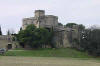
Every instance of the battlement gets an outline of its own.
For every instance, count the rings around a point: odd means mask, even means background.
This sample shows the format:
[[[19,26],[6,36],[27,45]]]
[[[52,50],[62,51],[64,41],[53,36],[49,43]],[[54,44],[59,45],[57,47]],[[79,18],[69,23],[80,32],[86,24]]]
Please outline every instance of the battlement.
[[[58,20],[58,16],[51,15],[47,15],[44,17],[51,18],[57,18]]]
[[[12,40],[12,37],[7,35],[0,35],[0,40]]]
[[[35,10],[35,14],[37,12],[44,12],[45,14],[45,11],[43,10]]]

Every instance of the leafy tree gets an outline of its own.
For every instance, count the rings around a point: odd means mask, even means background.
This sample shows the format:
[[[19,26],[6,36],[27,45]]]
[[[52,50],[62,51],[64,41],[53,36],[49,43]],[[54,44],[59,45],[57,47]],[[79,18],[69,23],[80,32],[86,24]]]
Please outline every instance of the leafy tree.
[[[79,31],[81,31],[85,30],[85,26],[82,24],[77,25],[79,26]]]
[[[67,27],[72,28],[74,24],[75,25],[78,25],[75,23],[68,23],[64,26]]]
[[[85,51],[86,51],[90,52],[88,53],[95,56],[100,56],[100,29],[93,29],[95,30],[87,29],[89,30],[85,30],[82,40],[81,44],[81,48]]]
[[[17,39],[19,42],[23,47],[27,44],[31,44],[30,45],[33,43],[34,35],[34,31],[36,27],[33,25],[28,25],[26,29],[24,30],[19,31],[18,36],[17,34]]]
[[[42,28],[38,28],[34,30],[35,40],[34,42],[35,46],[40,47],[42,47],[42,45],[45,45],[49,43],[50,36],[51,36],[50,32],[46,29]]]
[[[59,26],[63,26],[63,24],[62,23],[58,23]]]
[[[37,28],[33,25],[28,25],[30,26],[26,26],[28,27],[24,30],[19,31],[18,35],[17,36],[19,43],[24,47],[26,45],[28,45],[33,48],[41,48],[43,44],[44,45],[49,44],[50,41],[49,41],[51,37],[51,31],[50,33],[47,29],[43,28]]]

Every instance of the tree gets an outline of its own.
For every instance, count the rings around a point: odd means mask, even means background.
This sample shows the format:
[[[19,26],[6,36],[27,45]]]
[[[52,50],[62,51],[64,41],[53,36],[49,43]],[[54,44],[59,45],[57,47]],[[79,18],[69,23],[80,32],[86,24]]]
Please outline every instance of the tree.
[[[78,25],[75,23],[68,23],[64,26],[67,27],[72,28],[74,24],[75,25]]]
[[[22,28],[22,26],[20,29],[21,32]]]
[[[37,28],[33,25],[28,25],[26,29],[24,30],[19,31],[18,36],[17,34],[17,39],[21,45],[22,46],[24,47],[26,44],[32,45],[33,42],[35,37],[34,36],[34,30]]]
[[[1,25],[0,28],[0,35],[2,35]]]
[[[7,33],[7,35],[11,35],[10,30],[8,30]]]
[[[42,47],[42,45],[45,45],[49,43],[50,36],[51,36],[50,32],[46,29],[42,28],[38,28],[34,30],[35,39],[34,43],[36,47]]]
[[[26,26],[28,27],[24,30],[19,31],[18,35],[17,36],[19,43],[24,47],[26,45],[28,45],[33,48],[40,48],[44,45],[50,44],[48,43],[51,41],[49,41],[51,38],[51,32],[48,32],[50,31],[44,28],[37,28],[33,25],[28,25],[30,26]]]
[[[100,29],[96,29],[92,30],[90,29],[86,29],[88,30],[84,30],[86,31],[84,32],[81,44],[81,48],[85,51],[86,51],[90,54],[96,56],[100,56]]]
[[[85,30],[85,26],[82,24],[77,25],[79,26],[79,31],[81,31]]]
[[[62,23],[58,23],[59,26],[63,26],[63,24]]]

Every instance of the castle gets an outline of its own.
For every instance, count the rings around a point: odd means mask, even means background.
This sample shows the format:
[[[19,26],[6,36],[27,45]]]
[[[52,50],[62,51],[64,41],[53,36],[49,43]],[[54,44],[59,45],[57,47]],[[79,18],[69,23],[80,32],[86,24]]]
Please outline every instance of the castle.
[[[36,10],[35,12],[35,16],[34,17],[26,18],[23,19],[22,29],[25,30],[28,25],[33,24],[38,28],[44,28],[49,29],[47,30],[53,29],[54,33],[53,40],[52,38],[52,42],[56,47],[57,48],[61,48],[74,47],[78,46],[78,44],[77,46],[75,42],[77,38],[78,40],[79,38],[79,34],[78,27],[79,26],[75,25],[71,28],[64,28],[64,26],[63,25],[59,25],[58,18],[57,16],[51,15],[45,15],[45,11],[43,10]],[[0,48],[5,48],[9,49],[16,48],[18,44],[17,42],[13,41],[12,40],[13,36],[5,35],[0,35]]]
[[[37,28],[44,27],[50,29],[48,28],[53,28],[58,27],[58,17],[57,16],[49,15],[45,15],[45,11],[41,10],[36,10],[35,12],[35,16],[30,18],[24,18],[23,21],[23,27],[21,28],[25,29],[27,25],[32,24],[34,24]]]
[[[78,30],[77,26],[73,26],[73,29],[68,28],[64,28],[64,26],[59,25],[58,18],[57,16],[51,15],[45,15],[45,11],[43,10],[35,10],[35,16],[33,17],[28,18],[24,18],[23,21],[22,29],[24,30],[28,25],[33,24],[38,28],[42,28],[42,27],[47,29],[50,30],[48,29],[53,29],[54,31],[54,35],[52,40],[53,44],[55,44],[57,48],[62,48],[71,47],[72,42],[71,44],[70,39],[72,37],[74,39],[78,38],[78,31],[76,30]]]

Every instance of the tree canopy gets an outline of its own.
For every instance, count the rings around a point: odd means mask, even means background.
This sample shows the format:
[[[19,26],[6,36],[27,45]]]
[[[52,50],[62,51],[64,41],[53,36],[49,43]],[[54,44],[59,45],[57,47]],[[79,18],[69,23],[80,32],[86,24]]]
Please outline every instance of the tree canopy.
[[[48,43],[51,41],[49,41],[51,38],[51,32],[48,32],[50,31],[44,28],[37,28],[33,25],[28,25],[30,26],[26,26],[28,27],[24,30],[19,31],[18,35],[17,36],[19,43],[24,46],[27,45],[28,45],[33,48],[38,48],[42,47],[42,45],[50,44]]]
[[[67,27],[72,28],[74,24],[75,25],[78,25],[75,23],[68,23],[64,26]]]

